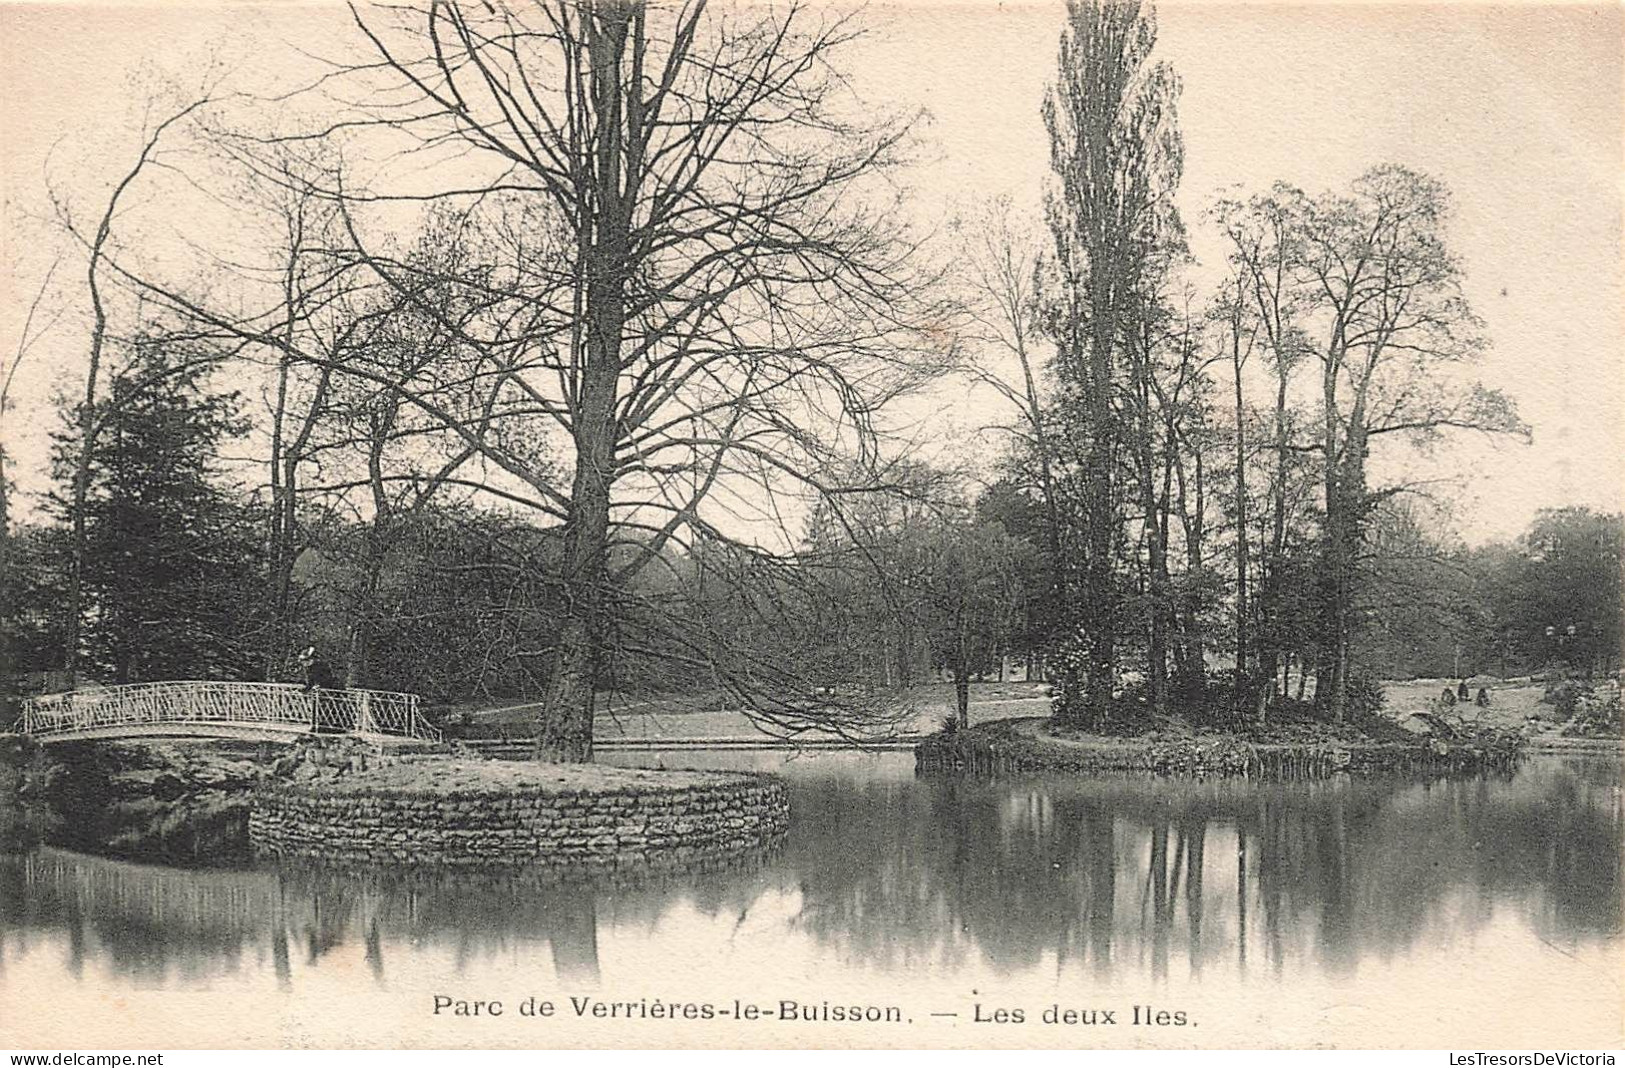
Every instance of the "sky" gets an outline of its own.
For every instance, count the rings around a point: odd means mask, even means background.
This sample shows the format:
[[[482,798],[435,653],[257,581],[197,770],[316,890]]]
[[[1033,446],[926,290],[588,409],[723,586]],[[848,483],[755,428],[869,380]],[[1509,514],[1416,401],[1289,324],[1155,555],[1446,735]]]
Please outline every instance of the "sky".
[[[1161,4],[1158,52],[1183,78],[1180,117],[1187,154],[1181,201],[1197,258],[1210,268],[1223,254],[1199,220],[1220,192],[1263,190],[1279,179],[1314,193],[1343,187],[1372,164],[1398,162],[1440,177],[1455,195],[1452,243],[1465,262],[1467,294],[1493,342],[1480,377],[1513,397],[1534,434],[1531,445],[1463,440],[1426,463],[1455,482],[1458,525],[1470,542],[1516,536],[1539,508],[1574,504],[1625,511],[1625,294],[1622,290],[1622,178],[1625,174],[1625,19],[1619,6],[1436,4],[1237,4],[1186,2]],[[211,59],[231,70],[232,84],[260,89],[312,70],[304,50],[330,48],[348,32],[343,10],[326,3],[0,4],[0,152],[6,211],[6,301],[0,313],[0,363],[10,365],[23,316],[50,262],[44,175],[73,200],[93,206],[136,150],[145,92],[157,80],[192,80]],[[1035,210],[1049,161],[1038,105],[1052,72],[1063,9],[1059,4],[997,4],[974,0],[871,4],[866,17],[875,30],[849,57],[852,84],[875,105],[925,109],[920,162],[909,176],[917,212],[928,222],[951,206],[1001,194]],[[85,328],[69,284],[82,267],[71,259],[59,266],[56,306],[66,309],[22,362],[0,430],[24,492],[43,490],[50,393],[82,376]],[[975,394],[962,395],[939,416],[944,426],[978,427],[993,418]]]

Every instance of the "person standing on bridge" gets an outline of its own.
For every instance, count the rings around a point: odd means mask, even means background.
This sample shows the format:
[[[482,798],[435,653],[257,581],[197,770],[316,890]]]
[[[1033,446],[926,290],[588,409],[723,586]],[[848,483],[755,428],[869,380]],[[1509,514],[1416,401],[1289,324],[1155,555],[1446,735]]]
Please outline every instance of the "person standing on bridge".
[[[312,645],[304,648],[300,653],[298,659],[303,679],[303,692],[315,694],[312,706],[312,732],[322,732],[321,714],[323,699],[320,691],[335,688],[332,672],[326,663],[318,657],[316,647]]]

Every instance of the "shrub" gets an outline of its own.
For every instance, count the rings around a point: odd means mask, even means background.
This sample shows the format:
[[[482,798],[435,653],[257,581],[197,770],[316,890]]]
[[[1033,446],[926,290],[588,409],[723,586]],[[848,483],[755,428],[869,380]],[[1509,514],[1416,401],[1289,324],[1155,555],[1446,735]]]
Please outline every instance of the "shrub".
[[[1625,733],[1625,709],[1622,704],[1619,682],[1610,680],[1593,691],[1587,690],[1576,698],[1574,722],[1565,729],[1564,734],[1574,736],[1618,736]]]
[[[1364,672],[1353,671],[1347,680],[1346,713],[1350,718],[1365,718],[1379,714],[1386,702],[1386,694],[1380,682],[1376,677]]]
[[[1224,725],[1252,721],[1258,693],[1256,681],[1243,676],[1238,683],[1237,672],[1231,668],[1212,671],[1208,675],[1201,705],[1190,710],[1192,719],[1201,724]]]
[[[1565,679],[1549,685],[1542,702],[1552,705],[1561,718],[1565,719],[1575,714],[1582,696],[1588,693],[1588,689],[1579,682]]]

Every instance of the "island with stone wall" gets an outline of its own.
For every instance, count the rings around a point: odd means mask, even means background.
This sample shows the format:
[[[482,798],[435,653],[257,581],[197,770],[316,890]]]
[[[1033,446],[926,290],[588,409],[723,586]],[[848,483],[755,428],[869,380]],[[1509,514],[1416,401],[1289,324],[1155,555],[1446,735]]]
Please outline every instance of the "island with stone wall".
[[[352,865],[473,867],[544,864],[592,869],[691,863],[759,851],[779,844],[788,828],[789,807],[784,783],[773,776],[715,771],[651,770],[603,766],[486,760],[456,753],[377,758],[358,751],[346,756],[331,752],[327,761],[308,753],[263,781],[254,793],[247,829],[255,854]]]

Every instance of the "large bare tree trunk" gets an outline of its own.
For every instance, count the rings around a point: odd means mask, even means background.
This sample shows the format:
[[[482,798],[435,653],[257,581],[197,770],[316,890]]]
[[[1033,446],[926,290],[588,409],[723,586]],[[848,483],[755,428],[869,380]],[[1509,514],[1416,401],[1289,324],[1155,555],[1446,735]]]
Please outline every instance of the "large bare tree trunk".
[[[1364,508],[1364,463],[1365,439],[1360,430],[1364,416],[1362,404],[1357,401],[1348,434],[1340,444],[1333,438],[1328,439],[1326,510],[1323,555],[1323,617],[1325,634],[1322,654],[1317,664],[1316,706],[1336,722],[1345,721],[1354,619],[1355,574],[1362,512]],[[1328,417],[1328,429],[1334,425]]]
[[[608,578],[609,501],[617,431],[615,409],[625,320],[631,202],[622,182],[627,166],[624,121],[639,122],[637,114],[623,116],[622,65],[628,38],[638,14],[630,4],[610,4],[584,11],[593,108],[597,126],[596,165],[583,199],[595,222],[580,233],[586,274],[586,332],[579,398],[574,425],[575,467],[566,531],[564,576],[565,614],[559,633],[552,675],[535,742],[537,758],[565,762],[590,762],[593,754],[593,727]],[[634,86],[632,107],[641,88]]]

